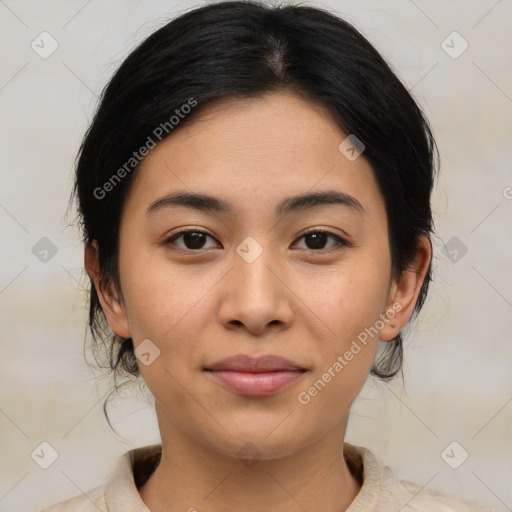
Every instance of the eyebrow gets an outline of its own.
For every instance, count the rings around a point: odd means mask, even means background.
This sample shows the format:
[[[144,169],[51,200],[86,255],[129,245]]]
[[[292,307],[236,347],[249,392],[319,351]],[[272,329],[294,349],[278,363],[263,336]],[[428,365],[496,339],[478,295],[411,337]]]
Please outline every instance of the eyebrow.
[[[286,198],[277,205],[274,212],[277,218],[294,212],[306,210],[327,205],[340,205],[348,208],[356,213],[364,213],[365,211],[361,203],[354,197],[346,193],[336,190],[327,190],[310,193],[306,193]],[[180,206],[207,212],[215,212],[228,214],[233,212],[233,205],[226,201],[216,197],[201,193],[192,193],[184,191],[177,191],[166,195],[154,201],[146,210],[146,216],[161,209]]]

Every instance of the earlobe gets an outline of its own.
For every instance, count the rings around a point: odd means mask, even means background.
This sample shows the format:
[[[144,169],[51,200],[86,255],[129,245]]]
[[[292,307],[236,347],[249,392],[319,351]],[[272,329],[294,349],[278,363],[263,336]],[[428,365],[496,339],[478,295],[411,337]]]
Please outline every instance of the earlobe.
[[[99,267],[98,245],[96,239],[91,243],[86,243],[84,251],[84,265],[88,275],[94,285],[100,303],[110,328],[115,334],[123,338],[130,338],[131,335],[124,305],[115,287],[112,283],[107,283],[101,277]]]
[[[423,235],[418,237],[416,253],[410,268],[404,271],[397,279],[393,281],[390,291],[389,300],[385,314],[389,320],[381,331],[379,336],[381,341],[389,341],[395,338],[407,323],[412,315],[432,258],[432,248],[431,243],[428,237]]]

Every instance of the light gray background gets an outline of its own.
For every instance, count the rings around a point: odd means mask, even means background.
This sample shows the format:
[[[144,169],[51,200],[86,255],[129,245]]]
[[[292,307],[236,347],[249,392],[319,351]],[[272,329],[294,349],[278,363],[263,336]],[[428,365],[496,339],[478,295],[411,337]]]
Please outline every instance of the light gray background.
[[[338,12],[360,29],[389,61],[430,118],[443,161],[434,200],[436,226],[435,253],[436,281],[422,316],[410,331],[405,352],[405,390],[399,378],[388,387],[370,379],[354,406],[346,440],[369,448],[400,477],[456,495],[499,511],[512,510],[512,322],[512,198],[512,72],[512,0],[434,1],[419,0],[355,1],[309,2]],[[0,313],[1,317],[0,400],[0,511],[37,510],[103,483],[118,457],[130,448],[160,441],[152,406],[128,392],[111,411],[113,424],[124,438],[115,437],[104,420],[101,404],[110,384],[108,379],[97,381],[82,359],[86,315],[81,243],[76,228],[66,228],[65,212],[72,181],[73,159],[96,106],[96,97],[119,64],[134,46],[167,20],[201,2],[98,1],[5,1],[0,1],[0,93],[2,153],[0,183]],[[43,440],[51,444],[60,456],[44,471],[30,456]],[[458,469],[452,469],[440,455],[455,440],[470,454]],[[41,58],[30,46],[46,30],[60,45],[48,59]],[[456,30],[470,46],[456,59],[447,54],[441,43]],[[57,246],[57,253],[44,264],[32,252],[32,247],[44,236]],[[454,237],[468,249],[455,263],[442,249]],[[452,37],[445,42],[456,52],[462,43]],[[461,456],[457,447],[451,459]]]

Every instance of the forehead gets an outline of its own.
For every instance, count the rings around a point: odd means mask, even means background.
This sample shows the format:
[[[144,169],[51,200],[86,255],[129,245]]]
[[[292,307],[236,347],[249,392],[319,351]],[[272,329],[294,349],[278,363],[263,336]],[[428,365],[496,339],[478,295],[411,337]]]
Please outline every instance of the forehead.
[[[338,148],[347,137],[324,106],[290,94],[274,93],[262,97],[246,99],[226,99],[212,104],[187,124],[156,145],[143,160],[136,171],[131,193],[147,206],[162,195],[179,189],[213,194],[248,210],[252,204],[267,206],[293,194],[302,194],[320,189],[335,189],[354,197],[365,207],[383,207],[383,201],[371,167],[363,156],[350,161]]]

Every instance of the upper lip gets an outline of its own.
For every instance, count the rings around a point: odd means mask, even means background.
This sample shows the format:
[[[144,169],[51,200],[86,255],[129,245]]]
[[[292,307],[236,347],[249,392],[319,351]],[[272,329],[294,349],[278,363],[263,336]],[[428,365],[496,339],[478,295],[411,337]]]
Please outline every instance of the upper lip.
[[[273,355],[267,355],[256,357],[252,357],[248,355],[236,355],[220,360],[205,368],[205,370],[224,371],[235,371],[251,373],[259,373],[277,371],[305,371],[306,369],[300,365],[282,357]]]

